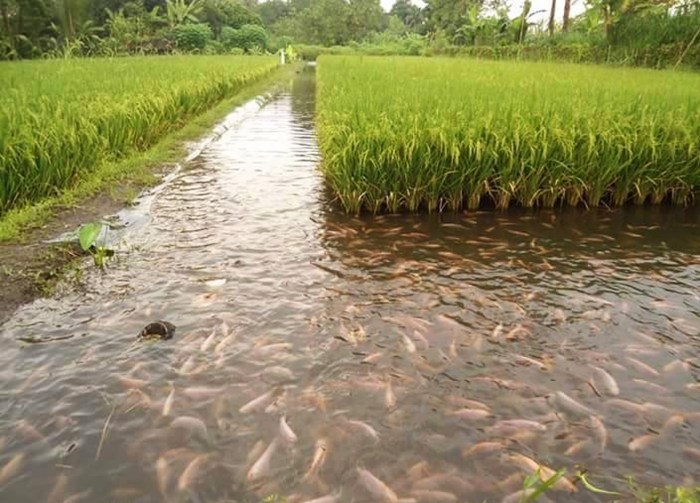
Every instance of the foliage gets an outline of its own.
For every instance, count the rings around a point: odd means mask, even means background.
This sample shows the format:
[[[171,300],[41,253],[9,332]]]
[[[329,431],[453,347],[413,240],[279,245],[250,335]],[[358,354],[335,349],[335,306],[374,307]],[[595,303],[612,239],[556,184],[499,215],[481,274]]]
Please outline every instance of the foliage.
[[[189,23],[176,26],[172,32],[178,48],[180,48],[186,51],[202,50],[212,38],[213,34],[209,25],[201,23]]]
[[[204,4],[201,20],[209,24],[216,35],[220,34],[225,26],[238,29],[247,24],[253,24],[262,25],[261,17],[237,1],[233,0],[206,0]]]
[[[415,35],[426,36],[430,43],[429,51],[415,44],[408,54],[438,54],[460,52],[455,47],[487,47],[496,49],[513,44],[532,46],[571,45],[588,46],[593,52],[644,53],[643,61],[660,60],[653,53],[655,49],[673,46],[694,49],[700,42],[693,38],[700,27],[700,3],[696,0],[586,0],[586,11],[575,18],[555,19],[555,29],[549,34],[532,21],[544,11],[532,12],[532,1],[525,1],[521,12],[515,15],[506,8],[505,0],[431,0],[422,8],[407,0],[396,0],[388,14],[383,11],[378,0],[269,0],[257,3],[252,0],[0,0],[0,59],[19,59],[45,57],[108,56],[127,54],[163,54],[190,47],[201,53],[221,52],[224,47],[245,47],[249,53],[265,48],[275,51],[291,43],[329,47],[338,46],[374,46],[373,54],[402,54],[407,53],[393,40],[377,40],[382,37],[393,39]],[[177,46],[168,35],[180,25],[206,23],[214,35],[202,48],[201,40]],[[222,38],[225,27],[241,30],[246,25],[260,25],[267,35],[264,45],[261,36],[253,42],[239,42],[232,46],[231,32]],[[570,7],[572,0],[563,0],[565,5]],[[252,31],[244,39],[252,38]]]
[[[105,160],[120,158],[134,150],[144,150],[169,132],[179,127],[183,121],[207,109],[222,99],[236,93],[244,86],[266,75],[277,66],[275,57],[202,57],[170,56],[158,58],[148,58],[36,61],[19,65],[2,63],[0,87],[8,92],[0,94],[0,216],[12,208],[35,202],[69,187]]]
[[[602,46],[591,46],[584,44],[570,44],[568,45],[516,45],[468,47],[445,46],[438,51],[435,47],[428,48],[428,54],[452,55],[501,60],[508,59],[540,61],[560,61],[578,63],[590,63],[647,67],[659,69],[674,67],[683,55],[682,66],[694,69],[700,69],[700,44],[693,46],[686,52],[686,44],[665,45],[655,47],[633,48],[613,48]]]
[[[245,25],[239,29],[234,29],[226,26],[222,31],[221,38],[221,42],[226,49],[239,48],[245,51],[251,51],[255,48],[265,49],[267,46],[267,34],[262,26],[256,25]]]
[[[501,62],[440,59],[332,57],[319,59],[318,78],[317,124],[323,174],[347,212],[407,211],[476,208],[487,202],[503,209],[515,203],[524,206],[586,205],[590,206],[669,201],[681,205],[690,203],[700,189],[700,74],[543,63]]]
[[[102,222],[91,222],[80,227],[78,231],[78,235],[80,246],[83,251],[92,255],[95,266],[102,268],[106,267],[106,262],[114,255],[114,251],[107,247],[106,240],[109,226]]]
[[[203,0],[193,0],[189,3],[185,0],[167,0],[166,7],[166,16],[168,25],[172,28],[185,23],[199,23],[197,16],[201,11],[203,7]]]
[[[522,503],[533,503],[537,501],[541,495],[542,495],[554,486],[566,473],[566,469],[560,469],[548,478],[542,478],[545,476],[540,468],[537,471],[526,477],[523,483],[524,492],[528,495],[524,498]]]

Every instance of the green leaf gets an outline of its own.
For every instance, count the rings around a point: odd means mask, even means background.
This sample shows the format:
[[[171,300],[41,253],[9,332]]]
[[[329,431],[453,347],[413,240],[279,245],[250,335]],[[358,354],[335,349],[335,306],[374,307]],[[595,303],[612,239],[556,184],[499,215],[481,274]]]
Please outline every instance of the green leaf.
[[[78,235],[81,247],[83,251],[88,251],[95,243],[104,229],[104,225],[100,222],[92,222],[82,226],[79,230]]]
[[[601,494],[617,496],[624,496],[624,494],[617,492],[605,490],[594,486],[587,478],[586,473],[579,472],[577,475],[587,490],[588,490],[594,493]]]

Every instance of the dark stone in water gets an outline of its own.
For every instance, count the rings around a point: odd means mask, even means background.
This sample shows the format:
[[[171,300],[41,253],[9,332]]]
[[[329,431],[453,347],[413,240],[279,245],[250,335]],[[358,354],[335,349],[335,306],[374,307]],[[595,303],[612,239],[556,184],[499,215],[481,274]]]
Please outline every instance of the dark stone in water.
[[[138,338],[140,340],[164,340],[171,339],[175,333],[176,327],[175,325],[169,322],[160,320],[156,322],[150,323],[139,333]]]

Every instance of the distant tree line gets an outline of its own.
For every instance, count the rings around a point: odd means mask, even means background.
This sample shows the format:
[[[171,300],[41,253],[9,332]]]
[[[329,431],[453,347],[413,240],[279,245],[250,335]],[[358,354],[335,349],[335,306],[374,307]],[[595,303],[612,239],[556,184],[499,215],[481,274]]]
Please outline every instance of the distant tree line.
[[[516,16],[509,15],[507,0],[427,0],[423,9],[406,0],[397,0],[389,12],[384,12],[378,0],[268,0],[260,3],[251,0],[0,0],[0,60],[50,56],[143,54],[181,52],[219,53],[250,53],[273,52],[292,43],[319,46],[373,46],[394,53],[420,54],[429,47],[439,54],[443,48],[504,46],[514,44],[575,44],[592,46],[649,47],[690,44],[697,40],[700,29],[700,0],[587,0],[584,14],[571,18],[571,0],[552,0],[545,22],[533,23],[536,17],[542,18],[542,12],[533,12],[530,0],[526,0],[521,13]],[[563,18],[554,17],[557,1],[563,2]]]

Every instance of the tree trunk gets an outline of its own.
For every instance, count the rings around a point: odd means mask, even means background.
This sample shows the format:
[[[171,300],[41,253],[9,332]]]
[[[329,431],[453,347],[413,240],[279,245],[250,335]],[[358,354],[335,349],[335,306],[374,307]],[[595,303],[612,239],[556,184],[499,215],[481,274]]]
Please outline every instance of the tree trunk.
[[[563,32],[567,32],[569,27],[570,18],[570,14],[571,0],[565,0],[564,3],[563,19],[563,23],[562,28]]]
[[[548,31],[550,36],[554,35],[555,21],[556,0],[552,0],[551,10],[549,22],[548,27]]]
[[[0,16],[2,19],[2,28],[6,35],[10,38],[11,34],[9,19],[8,6],[5,0],[0,0]]]

